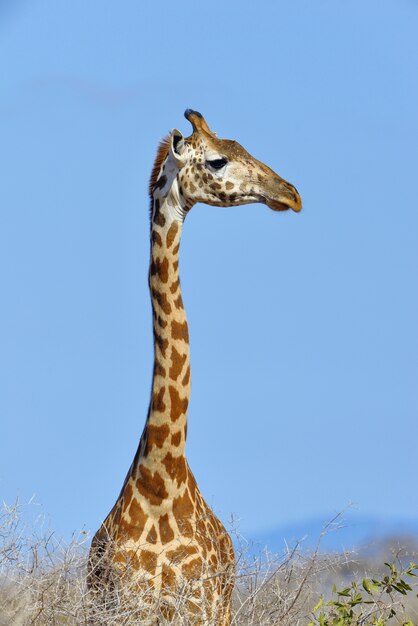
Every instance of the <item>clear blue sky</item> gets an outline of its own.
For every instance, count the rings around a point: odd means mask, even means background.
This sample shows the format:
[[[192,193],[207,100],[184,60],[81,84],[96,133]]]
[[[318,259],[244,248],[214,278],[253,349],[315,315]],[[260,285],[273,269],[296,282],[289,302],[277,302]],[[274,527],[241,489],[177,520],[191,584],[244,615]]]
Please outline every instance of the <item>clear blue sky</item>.
[[[34,493],[59,533],[67,534],[83,526],[94,531],[114,502],[135,451],[147,411],[152,369],[151,313],[147,285],[149,234],[147,184],[157,142],[172,126],[190,132],[182,111],[189,106],[202,112],[219,136],[236,139],[298,188],[305,204],[302,214],[276,214],[259,204],[229,210],[197,205],[186,220],[181,251],[182,287],[190,325],[193,387],[189,418],[188,458],[205,498],[225,521],[234,513],[244,533],[330,514],[353,501],[366,516],[417,518],[418,366],[418,203],[415,196],[418,171],[418,3],[413,0],[305,0],[205,3],[188,0],[154,1],[0,1],[0,420],[0,498],[28,500]]]

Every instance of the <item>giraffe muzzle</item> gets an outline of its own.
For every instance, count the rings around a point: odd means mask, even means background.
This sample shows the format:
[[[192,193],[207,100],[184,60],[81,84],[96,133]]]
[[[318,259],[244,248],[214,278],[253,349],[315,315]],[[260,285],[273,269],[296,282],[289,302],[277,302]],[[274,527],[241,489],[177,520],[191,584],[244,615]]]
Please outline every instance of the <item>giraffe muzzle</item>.
[[[300,212],[302,208],[302,200],[296,188],[291,184],[279,177],[276,177],[274,183],[269,190],[269,192],[266,196],[265,201],[267,205],[270,208],[275,211],[284,211],[290,209],[296,212]]]

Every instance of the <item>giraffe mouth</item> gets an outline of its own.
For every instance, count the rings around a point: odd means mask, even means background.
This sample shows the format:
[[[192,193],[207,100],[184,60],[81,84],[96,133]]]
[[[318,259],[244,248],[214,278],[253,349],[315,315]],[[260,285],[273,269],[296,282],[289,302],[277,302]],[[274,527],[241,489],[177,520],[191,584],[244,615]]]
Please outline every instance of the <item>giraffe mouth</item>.
[[[296,211],[299,210],[295,208],[286,203],[279,201],[268,200],[266,203],[273,211],[285,211],[291,209],[292,209]]]
[[[265,203],[273,210],[277,212],[285,211],[290,209],[297,213],[302,210],[302,201],[298,192],[294,186],[287,182],[279,179],[280,181],[280,187],[278,192],[270,194],[265,198]]]
[[[262,201],[275,212],[282,212],[291,209],[295,212],[301,211],[302,207],[302,200],[296,188],[290,183],[289,183],[273,172],[267,179],[262,187],[261,191]]]
[[[302,202],[300,197],[296,189],[295,192],[290,195],[286,195],[286,197],[280,197],[280,199],[272,198],[265,198],[264,201],[267,206],[271,209],[276,212],[281,212],[286,211],[290,209],[296,212],[300,212],[302,208]]]

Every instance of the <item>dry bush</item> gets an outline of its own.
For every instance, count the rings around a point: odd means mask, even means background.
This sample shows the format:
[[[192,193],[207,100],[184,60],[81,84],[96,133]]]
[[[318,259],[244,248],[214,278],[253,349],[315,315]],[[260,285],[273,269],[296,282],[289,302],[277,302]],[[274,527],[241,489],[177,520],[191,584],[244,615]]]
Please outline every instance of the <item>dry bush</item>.
[[[325,525],[314,550],[310,551],[303,549],[303,543],[297,543],[289,549],[288,545],[280,556],[266,551],[254,555],[254,550],[241,541],[238,545],[238,573],[236,583],[234,601],[234,617],[232,623],[237,626],[295,626],[308,624],[312,608],[316,603],[321,591],[331,587],[331,580],[340,579],[340,571],[354,567],[354,553],[346,553],[325,555],[320,553],[321,542],[325,535],[340,528],[341,517],[338,515]]]
[[[64,542],[53,533],[44,529],[42,523],[27,525],[22,521],[22,507],[16,504],[5,508],[0,516],[0,626],[97,626],[145,626],[194,625],[190,618],[181,618],[193,594],[192,583],[186,581],[167,605],[167,598],[157,598],[143,592],[141,599],[126,586],[115,586],[111,593],[106,593],[106,606],[94,600],[87,589],[86,580],[89,537],[84,531],[73,537],[72,542]],[[308,554],[299,544],[278,556],[265,553],[255,555],[253,547],[247,545],[236,536],[237,563],[232,622],[233,626],[305,626],[314,619],[313,608],[322,594],[329,595],[334,583],[345,585],[347,575],[361,579],[364,574],[359,563],[355,561],[352,554],[320,555],[320,539],[316,550]],[[384,604],[385,616],[390,612],[390,608],[399,604],[398,599],[387,596]],[[324,533],[330,532],[339,522],[338,518],[324,528]]]
[[[0,516],[0,626],[17,626],[31,624],[48,625],[88,623],[85,618],[87,604],[84,579],[88,536],[84,531],[67,543],[62,541],[52,532],[44,530],[41,520],[33,526],[29,527],[23,522],[22,507],[16,502],[13,506],[4,506]]]

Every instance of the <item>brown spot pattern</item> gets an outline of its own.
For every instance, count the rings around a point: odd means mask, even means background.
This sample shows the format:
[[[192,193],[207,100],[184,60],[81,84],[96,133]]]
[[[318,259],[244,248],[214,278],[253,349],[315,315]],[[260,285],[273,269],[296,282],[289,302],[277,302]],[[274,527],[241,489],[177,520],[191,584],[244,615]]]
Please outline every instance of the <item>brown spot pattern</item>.
[[[166,350],[168,346],[168,340],[162,337],[156,333],[154,333],[155,341],[164,359],[166,355]]]
[[[131,504],[129,508],[129,513],[131,520],[131,524],[137,528],[139,528],[141,533],[143,529],[148,518],[144,512],[141,506],[136,498],[133,498]]]
[[[178,431],[171,436],[171,442],[173,446],[177,447],[180,445],[181,439],[181,431]]]
[[[167,233],[166,240],[166,244],[168,248],[170,248],[174,241],[177,233],[178,231],[178,225],[176,221],[173,221]]]
[[[126,560],[130,567],[131,567],[136,570],[138,570],[141,568],[141,564],[137,554],[134,550],[130,550],[127,552],[127,556]]]
[[[189,471],[188,476],[187,486],[193,500],[195,500],[197,487],[196,481],[191,471]]]
[[[182,382],[183,385],[187,385],[189,383],[190,379],[190,367],[189,365],[184,376]]]
[[[134,541],[138,541],[143,531],[143,526],[138,526],[133,523],[129,523],[123,518],[121,518],[117,526],[117,539],[123,541],[128,538]]]
[[[195,546],[189,544],[187,545],[181,545],[172,550],[167,551],[167,558],[174,564],[178,563],[181,560],[183,560],[189,556],[196,554],[197,550]]]
[[[155,575],[156,571],[158,555],[154,552],[142,549],[140,554],[141,560],[141,566],[152,575]]]
[[[190,520],[194,512],[194,507],[189,495],[187,489],[184,494],[173,500],[173,514],[175,518],[181,533],[185,536],[189,536],[193,531],[192,526]]]
[[[157,231],[153,230],[152,233],[152,243],[161,247],[162,247],[162,240],[160,235]]]
[[[202,557],[198,557],[185,564],[182,567],[182,571],[183,575],[187,578],[198,578],[202,573],[203,562],[201,558]]]
[[[166,220],[162,212],[157,209],[155,212],[154,217],[154,223],[161,227],[165,226]]]
[[[121,563],[125,566],[127,562],[126,553],[122,552],[116,552],[113,558],[116,563]]]
[[[187,397],[182,398],[176,388],[170,385],[169,390],[171,404],[171,408],[170,415],[172,421],[177,421],[181,415],[186,414],[188,406],[189,401]]]
[[[165,387],[162,387],[159,391],[155,391],[153,394],[152,404],[153,408],[154,411],[163,412],[165,411],[166,407],[165,402],[164,404]]]
[[[180,282],[178,278],[172,283],[172,284],[170,287],[170,292],[174,295],[180,286]]]
[[[149,531],[146,538],[146,542],[153,544],[155,544],[157,543],[158,537],[157,532],[154,525],[153,524]]]
[[[147,427],[147,448],[146,453],[154,447],[162,448],[166,440],[170,433],[169,425],[163,424],[160,426],[156,426],[152,424]]]
[[[159,531],[162,544],[168,543],[174,539],[174,534],[173,530],[170,525],[168,515],[166,514],[161,516],[159,520]]]
[[[171,325],[172,335],[173,339],[178,340],[182,340],[188,343],[189,342],[189,338],[187,321],[182,322],[178,322],[175,320],[173,320]]]
[[[157,317],[158,325],[163,329],[165,329],[167,326],[168,322],[162,318],[162,317],[158,315]]]
[[[155,361],[154,370],[154,376],[161,376],[165,378],[166,374],[166,371],[160,362],[156,359]]]
[[[125,487],[123,496],[124,498],[124,502],[123,504],[125,508],[128,507],[131,501],[133,495],[133,491],[132,487],[130,483],[127,483]]]
[[[158,275],[160,279],[163,283],[167,283],[169,275],[168,273],[169,265],[168,259],[165,256],[162,261],[158,257],[152,259],[150,271],[152,276]]]
[[[172,380],[176,381],[180,375],[188,355],[183,355],[178,352],[174,345],[171,352],[171,358],[172,364],[169,371],[169,375]]]
[[[180,293],[178,297],[174,302],[174,303],[177,309],[183,309],[183,303],[181,294]]]
[[[168,474],[173,481],[175,480],[179,486],[186,481],[187,477],[187,464],[184,456],[173,456],[169,451],[162,461],[165,467]]]
[[[140,467],[140,478],[137,479],[136,486],[141,495],[148,499],[151,504],[156,505],[160,505],[168,496],[164,481],[158,472],[153,473],[142,464]]]
[[[166,315],[170,314],[171,310],[171,306],[169,302],[168,301],[166,294],[162,293],[153,287],[152,290],[152,296],[153,298],[158,304],[164,312]]]
[[[173,589],[175,586],[176,582],[176,578],[175,573],[172,568],[169,567],[164,563],[162,567],[162,587],[164,588]]]

